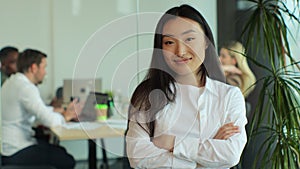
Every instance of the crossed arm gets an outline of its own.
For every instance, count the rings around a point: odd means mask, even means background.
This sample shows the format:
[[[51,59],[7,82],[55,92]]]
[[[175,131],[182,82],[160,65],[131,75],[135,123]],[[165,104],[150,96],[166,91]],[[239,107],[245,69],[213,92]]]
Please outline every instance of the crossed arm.
[[[154,137],[152,141],[154,145],[162,149],[169,150],[167,151],[173,152],[175,140],[175,136],[174,135],[170,135],[162,134],[162,135]],[[231,122],[224,125],[219,129],[217,133],[214,137],[213,139],[226,140],[235,134],[240,132],[239,126],[235,126],[233,122]]]

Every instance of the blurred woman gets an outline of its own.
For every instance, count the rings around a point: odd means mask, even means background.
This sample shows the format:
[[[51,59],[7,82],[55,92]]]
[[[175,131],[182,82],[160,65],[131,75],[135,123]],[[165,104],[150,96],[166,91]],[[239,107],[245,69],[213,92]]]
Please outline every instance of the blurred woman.
[[[220,50],[220,60],[226,77],[226,81],[228,84],[236,86],[240,88],[245,98],[254,90],[255,86],[256,79],[253,73],[249,67],[245,56],[245,49],[241,43],[236,41],[230,41],[222,46]]]

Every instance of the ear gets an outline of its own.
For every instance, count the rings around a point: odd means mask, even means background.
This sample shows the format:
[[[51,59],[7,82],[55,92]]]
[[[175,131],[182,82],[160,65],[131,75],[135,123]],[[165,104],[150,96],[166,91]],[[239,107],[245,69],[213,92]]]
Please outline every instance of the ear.
[[[237,65],[237,61],[236,58],[232,57],[232,63],[233,65]]]
[[[206,37],[205,42],[205,49],[207,49],[209,45],[209,41]]]
[[[37,64],[35,63],[33,63],[30,67],[31,72],[33,73],[37,72],[38,68]]]

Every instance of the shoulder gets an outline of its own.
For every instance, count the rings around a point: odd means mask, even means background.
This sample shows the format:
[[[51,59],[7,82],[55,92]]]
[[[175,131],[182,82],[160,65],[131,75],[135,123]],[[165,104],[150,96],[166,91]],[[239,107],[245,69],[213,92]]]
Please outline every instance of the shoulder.
[[[144,93],[149,90],[149,89],[151,85],[150,84],[150,80],[148,79],[143,81],[136,87],[136,88],[134,92],[134,94],[137,94]]]
[[[242,94],[239,88],[235,86],[230,85],[219,81],[208,78],[207,77],[207,82],[206,87],[209,91],[213,93],[219,97],[230,97],[234,95],[241,95],[242,97]]]
[[[232,108],[233,107],[237,108],[239,107],[243,109],[245,106],[245,102],[244,97],[241,91],[238,87],[226,84],[225,83],[214,80],[210,80],[209,84],[211,85],[210,90],[211,93],[214,93],[209,95],[215,97],[213,98],[221,102],[225,105],[226,109]]]
[[[32,83],[29,80],[24,74],[20,73],[17,73],[11,76],[7,79],[5,85],[4,83],[5,90],[12,91],[18,91],[18,93],[22,93],[23,94],[27,93],[31,94],[35,93],[39,93],[37,86],[36,86]]]
[[[135,89],[132,95],[131,100],[132,104],[138,103],[139,102],[146,96],[148,96],[147,92],[148,94],[150,90],[150,84],[149,80],[145,80],[141,82]]]

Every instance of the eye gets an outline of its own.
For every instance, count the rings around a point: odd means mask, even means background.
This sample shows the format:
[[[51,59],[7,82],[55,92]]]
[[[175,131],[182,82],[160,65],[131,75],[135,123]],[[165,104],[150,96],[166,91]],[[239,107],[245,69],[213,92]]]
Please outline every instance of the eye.
[[[166,45],[170,45],[174,44],[174,42],[169,40],[167,41],[165,41],[164,44]]]
[[[186,42],[190,42],[194,40],[196,38],[190,37],[185,40]]]

